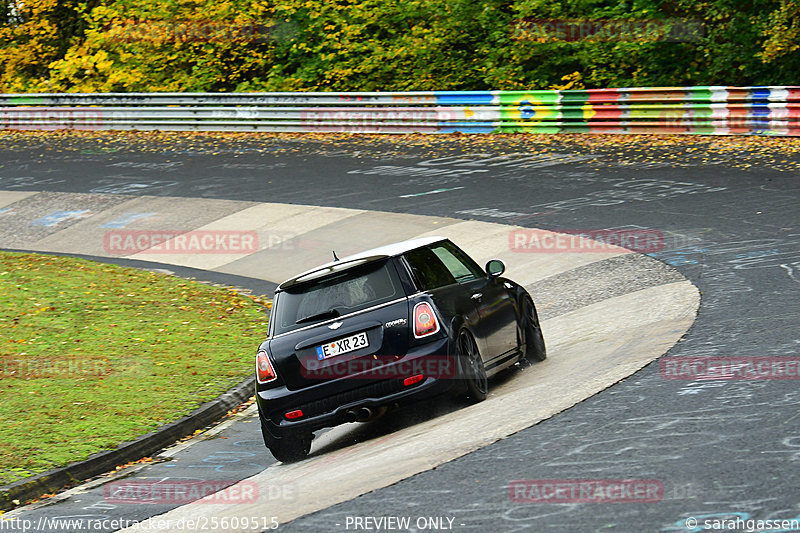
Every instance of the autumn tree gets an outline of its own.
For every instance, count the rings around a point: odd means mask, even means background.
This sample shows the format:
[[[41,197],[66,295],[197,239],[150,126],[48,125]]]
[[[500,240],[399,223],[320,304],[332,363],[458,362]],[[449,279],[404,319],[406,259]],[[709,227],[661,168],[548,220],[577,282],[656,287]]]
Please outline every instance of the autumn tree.
[[[509,90],[553,88],[568,89],[603,87],[706,85],[797,85],[800,67],[800,0],[563,0],[297,0],[4,0],[0,7],[0,92],[214,91]]]

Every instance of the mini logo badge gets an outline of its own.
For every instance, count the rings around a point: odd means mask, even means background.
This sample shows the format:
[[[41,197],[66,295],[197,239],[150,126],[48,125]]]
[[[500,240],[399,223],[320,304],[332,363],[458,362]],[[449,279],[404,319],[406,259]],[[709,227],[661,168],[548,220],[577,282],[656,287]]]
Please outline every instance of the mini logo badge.
[[[328,325],[329,329],[335,330],[342,326],[343,324],[343,323],[339,321],[340,322],[335,322]]]
[[[407,320],[403,318],[400,318],[395,320],[385,323],[385,328],[389,328],[400,325],[405,325],[407,324]]]

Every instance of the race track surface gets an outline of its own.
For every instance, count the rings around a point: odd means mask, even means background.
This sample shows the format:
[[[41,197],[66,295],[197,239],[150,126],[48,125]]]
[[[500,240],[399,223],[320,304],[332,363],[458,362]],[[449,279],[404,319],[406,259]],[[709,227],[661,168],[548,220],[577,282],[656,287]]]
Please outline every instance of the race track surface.
[[[84,138],[37,143],[34,137],[0,143],[0,190],[68,192],[106,199],[126,195],[265,202],[400,213],[559,230],[617,228],[636,228],[660,231],[665,246],[650,256],[673,267],[700,289],[702,296],[697,321],[667,357],[797,356],[800,250],[797,171],[791,155],[781,159],[741,150],[702,150],[699,158],[680,143],[678,147],[627,144],[617,152],[562,140],[555,149],[503,139],[483,144],[455,139],[445,148],[420,142],[332,142],[286,138],[232,142],[198,138],[176,142],[161,136],[108,145]],[[440,517],[456,531],[688,531],[687,518],[703,520],[796,518],[798,514],[796,467],[800,449],[799,395],[796,380],[667,380],[656,363],[561,413],[495,443],[388,486],[282,524],[280,531],[346,531],[367,517],[410,517],[412,529],[429,529],[434,523],[421,517]],[[621,480],[650,480],[662,487],[658,502],[527,503],[514,500],[508,490],[513,480]],[[638,276],[626,273],[625,259],[611,257],[536,280],[555,320],[592,303],[560,298],[558,288],[607,277],[595,297],[604,302],[631,294]],[[435,430],[437,418],[417,423],[413,411],[399,428],[365,425],[358,446],[388,446],[380,440],[417,427]],[[481,421],[456,410],[439,418],[464,417],[463,433],[481,433]],[[255,424],[244,422],[222,430],[246,431],[234,443],[258,438]],[[548,344],[563,347],[572,340],[565,327],[548,336]],[[557,384],[537,393],[547,399],[567,396],[571,388]],[[303,502],[302,492],[277,495],[274,506]],[[508,412],[537,409],[536,397],[504,407]],[[253,475],[270,464],[266,451],[251,461]],[[318,456],[347,461],[341,444]],[[610,325],[624,331],[631,318],[610,316]],[[642,344],[660,331],[639,331]],[[537,370],[536,366],[522,372],[522,380]],[[322,487],[335,495],[338,484]],[[270,505],[263,506],[262,516],[270,517]],[[591,294],[591,285],[576,294]],[[380,229],[391,236],[391,225]]]

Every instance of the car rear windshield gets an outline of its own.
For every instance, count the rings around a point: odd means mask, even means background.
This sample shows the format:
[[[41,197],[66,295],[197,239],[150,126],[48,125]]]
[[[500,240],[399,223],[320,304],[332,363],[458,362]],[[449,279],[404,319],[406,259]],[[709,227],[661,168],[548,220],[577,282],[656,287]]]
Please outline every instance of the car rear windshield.
[[[362,265],[295,286],[278,293],[274,304],[273,323],[273,335],[284,333],[309,325],[355,312],[405,296],[393,264],[385,260]]]

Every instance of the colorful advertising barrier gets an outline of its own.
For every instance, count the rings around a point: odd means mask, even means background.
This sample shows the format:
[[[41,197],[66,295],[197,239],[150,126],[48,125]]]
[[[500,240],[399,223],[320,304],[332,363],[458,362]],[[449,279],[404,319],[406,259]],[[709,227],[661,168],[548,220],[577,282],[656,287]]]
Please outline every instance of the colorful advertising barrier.
[[[233,93],[108,93],[84,94],[0,94],[0,129],[21,130],[77,129],[84,130],[266,131],[277,132],[429,133],[673,133],[735,135],[800,135],[800,86],[740,87],[711,86],[707,87],[670,87],[570,90],[488,91]]]

